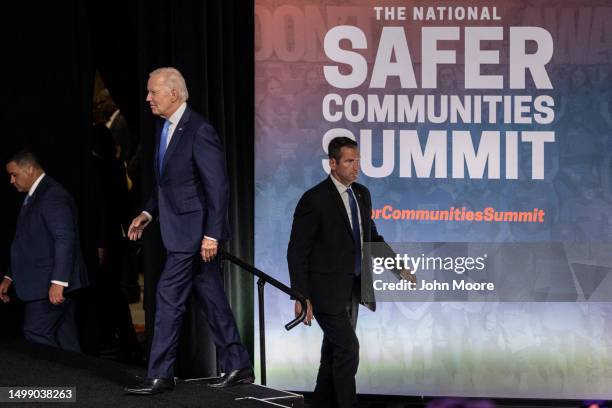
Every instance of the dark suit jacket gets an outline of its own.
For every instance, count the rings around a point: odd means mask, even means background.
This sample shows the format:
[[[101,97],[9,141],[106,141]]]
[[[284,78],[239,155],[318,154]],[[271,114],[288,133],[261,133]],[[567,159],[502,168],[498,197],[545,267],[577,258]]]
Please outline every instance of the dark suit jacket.
[[[355,265],[355,249],[350,221],[341,197],[330,177],[303,194],[296,207],[287,254],[291,286],[311,301],[314,310],[326,313],[337,313],[343,310],[351,296]],[[384,242],[383,237],[378,234],[375,224],[371,217],[371,198],[369,190],[359,183],[353,183],[352,187],[357,199],[360,211],[364,242]],[[362,289],[369,292],[367,299],[374,299],[371,281],[371,262],[365,262],[366,268],[362,270]],[[375,310],[375,302],[364,303],[370,310]]]
[[[219,240],[229,239],[229,223],[227,214],[229,197],[229,190],[224,152],[219,138],[213,127],[201,116],[187,107],[175,129],[165,154],[161,174],[158,167],[158,152],[163,120],[158,121],[156,128],[155,170],[156,186],[144,209],[154,217],[158,216],[163,240],[166,250],[176,252],[191,252],[199,250],[204,235]]]
[[[56,181],[46,174],[27,203],[20,211],[15,236],[11,246],[11,266],[7,276],[13,279],[15,289],[18,297],[24,301],[40,300],[48,297],[49,288],[52,280],[68,282],[66,293],[88,285],[87,275],[81,252],[78,230],[78,221],[76,205],[68,192]]]

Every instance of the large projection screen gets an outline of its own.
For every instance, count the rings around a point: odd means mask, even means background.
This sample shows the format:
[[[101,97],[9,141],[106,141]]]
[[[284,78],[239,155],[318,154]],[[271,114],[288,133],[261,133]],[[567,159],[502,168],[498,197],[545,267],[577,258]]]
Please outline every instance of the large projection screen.
[[[421,297],[377,292],[378,308],[375,314],[361,307],[357,331],[361,347],[357,392],[369,394],[543,398],[612,398],[612,288],[610,273],[612,266],[612,8],[609,1],[568,0],[413,2],[255,0],[256,97],[255,170],[255,266],[288,284],[286,252],[295,207],[302,194],[327,176],[326,144],[335,136],[351,136],[361,145],[361,179],[372,193],[374,219],[379,231],[394,248],[422,258],[452,259],[450,267],[437,270],[433,277],[457,276],[457,259],[480,261],[489,280],[493,280],[501,292],[489,296],[478,290],[451,299],[435,292]],[[323,334],[316,324],[286,332],[282,326],[293,317],[293,301],[269,287],[265,296],[268,384],[290,390],[313,391]]]

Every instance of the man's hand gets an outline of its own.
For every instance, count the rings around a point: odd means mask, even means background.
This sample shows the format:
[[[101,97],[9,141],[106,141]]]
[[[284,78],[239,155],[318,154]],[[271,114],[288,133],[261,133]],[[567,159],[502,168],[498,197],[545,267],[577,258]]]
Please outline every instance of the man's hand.
[[[402,279],[410,282],[414,285],[418,284],[417,283],[417,279],[416,274],[412,273],[412,271],[408,269],[402,269],[399,274]]]
[[[218,247],[218,242],[207,238],[203,238],[201,245],[201,255],[204,262],[208,262],[213,260],[217,253]]]
[[[52,282],[49,291],[49,299],[52,304],[56,305],[60,304],[64,302],[64,298],[63,293],[64,287],[60,285],[53,283]]]
[[[9,278],[4,278],[0,284],[0,300],[5,303],[7,303],[10,301],[10,297],[6,294],[12,282]]]
[[[128,230],[128,238],[133,241],[135,241],[141,238],[144,229],[150,222],[151,220],[146,214],[142,213],[135,218],[134,218]]]
[[[306,316],[303,322],[304,324],[310,326],[313,318],[313,314],[312,307],[310,300],[306,299],[307,305]],[[296,299],[294,309],[296,318],[300,315],[302,311],[302,307],[300,302]]]

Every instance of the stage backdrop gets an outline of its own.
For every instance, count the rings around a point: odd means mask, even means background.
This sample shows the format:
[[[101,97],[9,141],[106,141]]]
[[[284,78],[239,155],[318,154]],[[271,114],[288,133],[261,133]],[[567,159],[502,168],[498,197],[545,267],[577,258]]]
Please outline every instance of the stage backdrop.
[[[373,217],[378,228],[402,259],[380,259],[373,283],[379,307],[375,314],[361,308],[357,331],[361,346],[361,358],[357,381],[360,394],[441,395],[546,398],[612,398],[612,303],[611,277],[612,259],[612,112],[611,107],[612,9],[607,1],[496,1],[410,2],[257,0],[255,14],[256,101],[255,244],[257,267],[288,283],[286,252],[294,209],[303,192],[327,177],[326,143],[335,136],[350,136],[360,143],[362,174],[359,181],[368,186],[373,197]],[[277,387],[311,392],[316,378],[322,335],[316,324],[286,332],[282,326],[293,317],[293,301],[268,288],[266,306],[268,382]],[[419,281],[431,285],[425,288],[400,287],[381,262],[399,261],[419,270]]]

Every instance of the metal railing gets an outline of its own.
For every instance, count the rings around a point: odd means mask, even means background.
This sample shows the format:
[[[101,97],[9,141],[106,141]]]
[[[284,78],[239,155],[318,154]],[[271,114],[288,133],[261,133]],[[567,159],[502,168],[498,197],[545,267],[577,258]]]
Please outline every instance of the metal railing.
[[[307,305],[305,297],[298,292],[282,283],[260,270],[225,251],[219,251],[220,261],[226,260],[240,267],[257,277],[258,297],[260,345],[261,384],[266,386],[266,364],[265,331],[264,296],[264,285],[268,283],[301,303],[301,313],[284,326],[286,330],[291,330],[305,319],[307,310]]]

